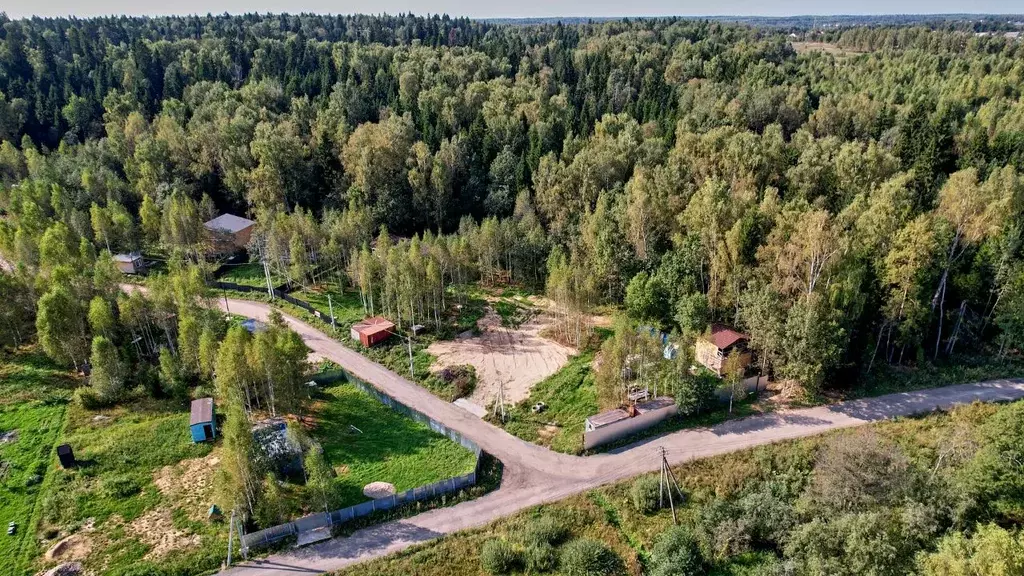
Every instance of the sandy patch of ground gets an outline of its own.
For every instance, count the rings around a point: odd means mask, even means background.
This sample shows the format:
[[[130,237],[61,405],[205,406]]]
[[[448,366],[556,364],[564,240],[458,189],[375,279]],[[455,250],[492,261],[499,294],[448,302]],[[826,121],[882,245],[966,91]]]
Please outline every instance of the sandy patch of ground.
[[[80,532],[66,537],[62,539],[52,546],[45,554],[45,558],[47,562],[53,562],[55,561],[66,562],[85,559],[90,553],[92,549],[92,541],[88,534]]]
[[[478,323],[481,334],[477,336],[460,337],[455,340],[436,342],[428,347],[427,352],[438,358],[432,367],[434,371],[451,366],[470,364],[475,367],[477,378],[476,391],[468,398],[474,403],[486,407],[498,397],[500,387],[504,382],[506,402],[515,403],[527,398],[532,386],[551,375],[567,363],[569,356],[576,354],[575,350],[539,335],[553,323],[553,319],[546,311],[535,314],[518,328],[506,328],[501,326],[501,317],[489,308],[486,314]]]
[[[220,461],[219,451],[215,450],[203,458],[184,460],[172,466],[165,466],[154,473],[154,483],[163,495],[186,511],[190,518],[197,521],[205,521],[207,512],[212,500],[213,475]]]
[[[549,444],[552,438],[559,432],[560,428],[554,425],[549,424],[538,429],[538,440],[544,443]]]
[[[201,536],[193,534],[189,534],[174,527],[171,510],[167,508],[158,508],[150,511],[134,520],[126,526],[126,532],[151,548],[144,558],[149,559],[160,558],[175,550],[199,546],[201,542]]]

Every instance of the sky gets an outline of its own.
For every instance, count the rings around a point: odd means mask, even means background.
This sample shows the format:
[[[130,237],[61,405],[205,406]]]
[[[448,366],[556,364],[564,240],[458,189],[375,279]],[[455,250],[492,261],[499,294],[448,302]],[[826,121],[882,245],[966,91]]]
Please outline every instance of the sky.
[[[172,0],[2,0],[0,7],[11,18],[30,16],[89,16],[119,14],[143,15],[269,12],[290,12],[397,14],[407,12],[418,14],[437,13],[478,18],[583,16],[595,17],[679,15],[684,16],[730,15],[783,16],[799,15],[858,14],[1019,13],[1024,10],[1020,0],[860,0],[856,2],[832,0],[675,0],[514,0],[510,1],[446,0]]]

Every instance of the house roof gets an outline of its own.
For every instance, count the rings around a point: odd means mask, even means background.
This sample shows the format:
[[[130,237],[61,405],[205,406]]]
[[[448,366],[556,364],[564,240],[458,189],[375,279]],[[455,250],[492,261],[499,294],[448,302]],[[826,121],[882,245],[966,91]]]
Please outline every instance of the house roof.
[[[141,254],[137,252],[130,253],[120,253],[113,256],[114,261],[118,262],[127,263],[133,262],[141,259]]]
[[[629,414],[626,410],[620,409],[613,409],[587,418],[592,427],[596,429],[620,421],[625,420],[630,418]]]
[[[733,330],[723,325],[717,324],[713,324],[711,330],[711,335],[705,338],[720,350],[725,350],[742,340],[749,340],[749,335]]]
[[[237,233],[255,224],[254,221],[238,216],[231,214],[223,214],[205,223],[204,226],[211,231],[217,231],[231,233]]]
[[[396,324],[382,317],[368,317],[352,326],[352,329],[361,334],[369,336],[385,331],[389,332],[394,330]]]
[[[674,405],[675,401],[674,398],[661,396],[652,399],[646,402],[636,404],[635,406],[638,413],[641,414],[648,412],[665,408]]]
[[[190,425],[209,423],[213,421],[213,417],[214,403],[211,397],[197,399],[192,401],[191,406]]]

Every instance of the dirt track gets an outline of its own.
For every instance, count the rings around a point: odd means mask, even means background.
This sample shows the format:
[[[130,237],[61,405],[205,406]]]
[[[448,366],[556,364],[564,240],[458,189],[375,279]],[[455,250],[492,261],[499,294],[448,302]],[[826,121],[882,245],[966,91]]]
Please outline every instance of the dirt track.
[[[831,430],[978,401],[1006,401],[1024,398],[1024,379],[999,380],[897,394],[806,409],[785,411],[731,421],[711,428],[680,431],[599,455],[582,457],[559,454],[521,440],[451,404],[437,398],[414,383],[349,349],[307,324],[285,314],[286,322],[303,337],[308,346],[377,388],[467,436],[505,464],[501,488],[480,498],[358,531],[351,535],[252,561],[221,572],[233,576],[292,576],[298,573],[323,573],[387,554],[460,530],[477,527],[537,504],[551,502],[585,490],[654,470],[660,465],[659,449],[663,446],[670,462],[674,464],[783,440],[813,435]],[[231,312],[265,320],[271,307],[263,303],[229,300]]]

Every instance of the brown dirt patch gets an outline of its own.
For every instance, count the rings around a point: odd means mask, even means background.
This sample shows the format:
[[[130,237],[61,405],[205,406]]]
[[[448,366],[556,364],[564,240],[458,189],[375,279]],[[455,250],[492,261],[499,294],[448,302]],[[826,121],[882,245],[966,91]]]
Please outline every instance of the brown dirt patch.
[[[204,457],[186,460],[171,466],[165,466],[154,473],[153,481],[162,494],[186,512],[191,519],[199,521],[205,520],[208,508],[212,501],[213,475],[220,461],[218,449]]]
[[[538,436],[538,440],[543,444],[550,444],[551,439],[559,432],[560,428],[557,426],[548,424],[537,430]]]
[[[126,532],[151,548],[143,559],[153,559],[165,556],[172,551],[199,546],[201,542],[201,536],[193,534],[189,534],[174,527],[171,510],[167,508],[161,508],[152,510],[134,520],[126,526]]]
[[[47,562],[67,562],[85,559],[91,552],[93,545],[92,540],[89,535],[83,532],[80,532],[66,537],[62,539],[52,546],[45,554],[45,558]]]
[[[542,311],[533,315],[518,328],[501,327],[501,317],[488,307],[486,315],[477,322],[481,335],[460,337],[454,340],[435,342],[426,351],[437,358],[431,370],[439,370],[447,367],[469,364],[474,366],[477,376],[476,388],[469,399],[476,404],[486,407],[498,397],[500,386],[504,383],[505,402],[515,403],[527,398],[533,385],[553,374],[567,363],[569,357],[577,351],[540,335],[555,322],[551,315]]]

